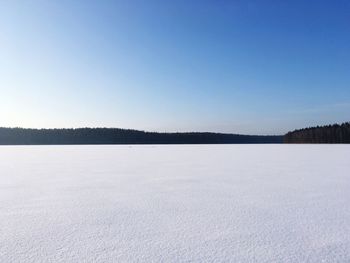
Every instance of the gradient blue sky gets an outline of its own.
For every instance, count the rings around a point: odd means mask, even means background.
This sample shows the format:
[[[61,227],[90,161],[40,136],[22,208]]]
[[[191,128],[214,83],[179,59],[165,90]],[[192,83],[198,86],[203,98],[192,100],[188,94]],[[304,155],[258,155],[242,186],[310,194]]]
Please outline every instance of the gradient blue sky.
[[[132,0],[118,1],[83,1],[73,0],[27,1],[1,0],[0,8],[0,126],[45,127],[83,127],[88,126],[121,127],[159,131],[212,131],[257,134],[280,134],[292,129],[313,125],[350,121],[350,1],[344,0],[292,1],[247,0],[237,1],[207,0],[197,1]]]

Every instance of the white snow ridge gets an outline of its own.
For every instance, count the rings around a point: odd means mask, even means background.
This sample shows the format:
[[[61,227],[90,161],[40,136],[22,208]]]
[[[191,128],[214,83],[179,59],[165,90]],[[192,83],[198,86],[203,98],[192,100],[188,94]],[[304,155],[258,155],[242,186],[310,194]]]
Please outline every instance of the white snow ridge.
[[[0,146],[0,262],[210,262],[350,262],[350,145],[214,145],[112,146]]]

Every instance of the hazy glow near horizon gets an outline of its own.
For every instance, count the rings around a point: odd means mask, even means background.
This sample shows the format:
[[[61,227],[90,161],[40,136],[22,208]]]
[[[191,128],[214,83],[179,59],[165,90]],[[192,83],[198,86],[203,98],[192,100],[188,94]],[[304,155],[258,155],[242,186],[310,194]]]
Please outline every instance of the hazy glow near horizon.
[[[0,126],[45,127],[83,127],[87,126],[118,127],[164,131],[210,131],[263,134],[279,134],[295,128],[313,125],[349,121],[350,105],[350,2],[345,0],[331,1],[160,1],[5,1],[0,2]]]

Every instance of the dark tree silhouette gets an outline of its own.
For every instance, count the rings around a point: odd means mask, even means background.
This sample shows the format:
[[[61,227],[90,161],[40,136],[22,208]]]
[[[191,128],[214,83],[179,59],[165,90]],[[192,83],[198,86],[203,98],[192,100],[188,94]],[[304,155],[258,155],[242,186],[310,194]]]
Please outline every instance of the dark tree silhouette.
[[[350,122],[340,124],[342,125],[337,124],[325,126],[319,127],[321,126],[307,128],[293,131],[288,133],[284,136],[284,142],[287,143],[350,143]]]
[[[89,128],[67,129],[34,129],[12,128],[0,128],[0,145],[35,145],[58,144],[216,144],[249,143],[282,143],[283,136],[267,136],[245,135],[214,133],[201,132],[179,133],[159,133],[125,129],[109,128]]]

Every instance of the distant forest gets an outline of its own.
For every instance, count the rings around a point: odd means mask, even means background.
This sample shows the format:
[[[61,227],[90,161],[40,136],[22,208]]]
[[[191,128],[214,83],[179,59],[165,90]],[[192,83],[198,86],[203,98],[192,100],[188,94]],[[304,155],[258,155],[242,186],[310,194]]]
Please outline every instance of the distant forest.
[[[67,129],[34,129],[12,128],[0,128],[0,145],[39,145],[62,144],[218,144],[273,143],[282,143],[284,136],[269,136],[245,135],[201,132],[179,133],[166,133],[148,132],[135,130],[111,128],[89,128]]]
[[[350,143],[350,122],[340,124],[342,125],[337,124],[325,126],[320,126],[302,129],[287,133],[284,137],[284,142],[287,143]]]

